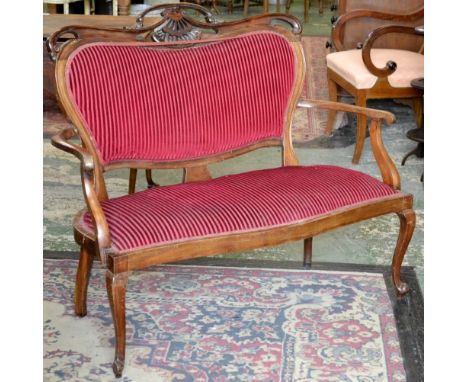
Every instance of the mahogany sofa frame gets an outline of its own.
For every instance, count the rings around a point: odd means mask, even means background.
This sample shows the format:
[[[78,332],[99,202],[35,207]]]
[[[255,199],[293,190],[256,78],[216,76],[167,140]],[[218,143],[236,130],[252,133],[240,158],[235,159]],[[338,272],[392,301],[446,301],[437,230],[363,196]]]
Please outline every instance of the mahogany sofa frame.
[[[362,46],[362,57],[367,70],[378,78],[374,86],[368,89],[358,89],[330,68],[327,68],[329,95],[329,101],[337,101],[339,88],[343,89],[354,97],[357,106],[366,107],[367,99],[408,98],[412,100],[412,106],[415,113],[417,126],[422,128],[423,120],[422,107],[423,103],[422,99],[423,91],[413,87],[398,88],[390,85],[388,78],[397,68],[397,63],[389,61],[384,68],[379,68],[371,61],[371,49],[376,45],[381,46],[376,42],[383,36],[395,35],[402,36],[420,35],[413,26],[401,25],[404,24],[413,23],[418,20],[422,20],[424,15],[424,7],[411,13],[405,15],[361,9],[342,14],[332,28],[332,44],[337,52],[347,50],[344,42],[347,24],[352,20],[356,26],[356,20],[378,19],[389,23],[372,31],[366,38]],[[365,117],[357,115],[357,128],[356,143],[352,161],[355,164],[359,163],[365,140],[367,123]],[[327,121],[326,134],[330,135],[333,129],[336,112],[329,112]],[[394,49],[397,44],[395,36],[387,40]]]
[[[159,264],[229,252],[236,252],[277,245],[296,240],[304,240],[304,266],[310,267],[312,255],[312,238],[316,235],[343,226],[386,214],[396,213],[400,220],[400,230],[392,262],[392,277],[397,296],[402,296],[410,289],[400,278],[401,264],[415,227],[415,214],[412,208],[412,195],[403,193],[400,197],[382,200],[375,200],[343,209],[298,223],[251,232],[220,235],[216,237],[201,238],[116,254],[111,248],[111,237],[101,203],[109,198],[104,179],[104,173],[116,168],[143,169],[166,168],[184,168],[184,182],[211,179],[207,165],[260,148],[276,146],[282,148],[282,165],[287,166],[299,165],[291,140],[292,117],[297,105],[304,81],[305,63],[302,47],[297,37],[301,31],[301,25],[295,17],[279,14],[262,15],[240,21],[225,23],[206,23],[195,21],[184,15],[184,9],[198,7],[192,4],[167,7],[162,21],[148,27],[139,27],[128,29],[105,29],[76,26],[65,27],[48,38],[47,45],[52,57],[56,60],[56,76],[59,99],[64,110],[75,127],[63,130],[51,139],[53,145],[79,158],[84,198],[95,225],[95,232],[91,234],[80,229],[75,219],[74,236],[81,249],[75,287],[75,311],[78,316],[85,316],[87,312],[87,291],[93,260],[98,257],[106,270],[106,285],[114,322],[116,342],[113,369],[116,376],[121,376],[124,367],[126,322],[125,313],[125,296],[129,272]],[[107,40],[118,41],[134,41],[142,36],[151,37],[154,30],[164,25],[164,20],[179,20],[183,18],[200,27],[216,31],[216,38],[239,35],[256,30],[273,30],[287,38],[296,54],[296,79],[284,126],[284,138],[264,140],[238,150],[206,158],[167,163],[140,161],[127,161],[106,165],[101,163],[96,149],[80,115],[73,105],[65,83],[65,69],[68,58],[78,47],[91,42]],[[400,189],[400,180],[398,172],[383,144],[381,133],[382,122],[393,123],[395,118],[392,113],[328,101],[301,100],[298,106],[356,113],[371,120],[370,127],[371,144],[384,183],[396,189]],[[270,25],[273,20],[281,20],[292,26],[292,33],[281,27]],[[72,34],[76,39],[69,40],[59,48],[57,43],[63,34]],[[81,144],[71,141],[79,137]]]

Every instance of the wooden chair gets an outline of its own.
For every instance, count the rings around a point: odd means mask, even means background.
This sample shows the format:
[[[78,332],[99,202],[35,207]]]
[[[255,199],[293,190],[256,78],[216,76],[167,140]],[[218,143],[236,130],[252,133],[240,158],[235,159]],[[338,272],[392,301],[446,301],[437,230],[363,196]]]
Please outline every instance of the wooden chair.
[[[424,7],[411,13],[401,14],[359,9],[340,15],[332,29],[332,44],[336,52],[327,55],[327,70],[330,101],[336,101],[338,96],[338,89],[342,89],[354,96],[357,106],[365,107],[368,99],[399,98],[407,98],[412,100],[418,126],[422,126],[422,91],[411,86],[411,81],[416,78],[423,77],[424,67],[424,58],[422,52],[423,42],[421,36],[413,29],[419,25],[423,24]],[[353,157],[353,163],[359,162],[366,136],[366,119],[358,116],[356,145]],[[336,113],[330,112],[328,118],[327,133],[331,134]],[[363,25],[359,26],[359,21],[363,21]],[[381,25],[375,29],[370,29],[377,25]],[[360,34],[355,34],[358,29]]]
[[[126,328],[125,303],[128,276],[131,271],[167,262],[278,245],[293,240],[304,240],[304,265],[310,268],[313,236],[342,226],[389,213],[396,213],[400,219],[400,232],[392,262],[392,278],[398,297],[408,292],[408,286],[400,278],[400,267],[415,226],[411,195],[400,191],[399,175],[382,142],[381,127],[383,122],[392,123],[395,117],[388,112],[325,101],[301,100],[300,106],[359,113],[371,119],[371,142],[383,180],[350,169],[327,165],[299,166],[291,141],[292,120],[304,82],[304,55],[298,36],[302,30],[299,20],[287,15],[262,15],[243,20],[220,23],[204,23],[186,16],[183,9],[198,7],[192,4],[166,6],[159,23],[126,29],[66,27],[53,34],[47,41],[48,50],[56,61],[57,88],[60,102],[74,126],[52,138],[53,145],[74,155],[80,160],[82,183],[87,208],[79,212],[74,221],[74,236],[81,248],[75,287],[75,313],[85,317],[87,289],[93,260],[97,258],[106,269],[106,285],[114,323],[116,341],[113,368],[116,376],[121,376],[124,368]],[[156,187],[122,196],[109,198],[103,173],[120,168],[184,168],[183,184]],[[265,147],[281,148],[282,166],[213,178],[207,165]],[[57,43],[63,34],[72,35],[76,38],[58,47]],[[193,33],[195,27],[203,29],[206,33]],[[160,42],[163,35],[172,42]],[[277,25],[279,20],[288,27]]]

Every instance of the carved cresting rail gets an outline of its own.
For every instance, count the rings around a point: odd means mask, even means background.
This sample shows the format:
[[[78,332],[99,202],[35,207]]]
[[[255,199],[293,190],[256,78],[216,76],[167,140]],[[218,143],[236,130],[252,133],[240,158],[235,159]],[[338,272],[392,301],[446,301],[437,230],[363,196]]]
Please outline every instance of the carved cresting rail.
[[[211,34],[226,33],[237,26],[242,22],[245,26],[245,19],[226,22],[220,21],[211,13],[200,5],[188,3],[178,3],[176,4],[161,4],[148,8],[137,16],[135,26],[119,28],[104,28],[81,25],[72,25],[64,27],[54,33],[47,39],[46,44],[51,60],[55,62],[58,54],[64,45],[76,40],[99,41],[144,41],[167,42],[194,40],[200,40],[206,33]],[[300,35],[302,31],[302,25],[296,17],[278,13],[272,13],[248,18],[250,25],[270,25],[278,21],[290,25],[293,35]],[[150,25],[144,26],[144,16],[160,10],[161,20]],[[190,15],[187,11],[192,11],[194,16]],[[63,43],[63,38],[67,39]]]

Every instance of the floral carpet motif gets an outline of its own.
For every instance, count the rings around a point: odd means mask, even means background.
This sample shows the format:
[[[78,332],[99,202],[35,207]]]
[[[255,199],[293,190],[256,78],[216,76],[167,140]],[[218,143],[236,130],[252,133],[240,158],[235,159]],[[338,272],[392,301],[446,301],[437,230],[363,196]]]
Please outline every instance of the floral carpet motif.
[[[391,304],[382,274],[349,272],[276,270],[267,269],[185,266],[163,266],[131,274],[127,291],[127,353],[123,381],[290,381],[343,382],[406,381],[405,373]],[[73,310],[73,289],[77,261],[45,259],[44,267],[44,381],[114,381],[111,367],[113,356],[113,326],[106,293],[104,271],[96,262],[89,288],[88,315],[83,318],[75,317]]]

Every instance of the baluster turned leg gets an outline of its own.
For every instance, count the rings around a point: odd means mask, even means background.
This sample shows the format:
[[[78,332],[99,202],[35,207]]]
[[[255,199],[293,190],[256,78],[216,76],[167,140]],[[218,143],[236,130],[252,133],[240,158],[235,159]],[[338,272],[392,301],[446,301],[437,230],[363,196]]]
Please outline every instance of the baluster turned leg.
[[[304,255],[303,264],[304,268],[309,269],[311,268],[312,254],[312,250],[313,238],[311,237],[304,240]]]
[[[397,291],[397,295],[401,296],[405,294],[410,290],[407,284],[401,281],[400,274],[402,262],[415,228],[416,220],[415,214],[413,210],[409,209],[397,213],[400,220],[400,231],[392,262],[392,280]]]
[[[87,291],[95,252],[93,243],[87,240],[83,240],[80,251],[80,257],[76,276],[75,291],[75,314],[82,317],[87,315]]]
[[[124,368],[125,356],[126,334],[125,302],[125,296],[128,279],[128,272],[114,274],[109,269],[106,275],[106,283],[108,296],[113,317],[115,332],[115,357],[113,365],[113,369],[114,373],[117,378],[121,377]]]

